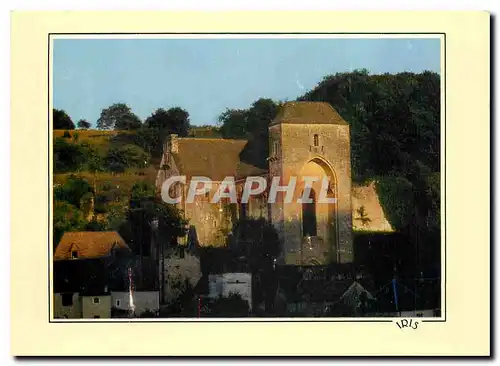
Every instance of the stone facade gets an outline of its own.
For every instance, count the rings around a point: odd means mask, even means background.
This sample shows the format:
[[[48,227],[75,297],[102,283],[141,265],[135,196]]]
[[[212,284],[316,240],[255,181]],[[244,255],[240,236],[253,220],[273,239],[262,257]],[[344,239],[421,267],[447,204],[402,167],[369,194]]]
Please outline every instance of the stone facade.
[[[277,118],[269,125],[269,150],[268,167],[264,170],[241,160],[247,142],[241,140],[180,138],[173,134],[166,140],[161,166],[156,183],[158,195],[162,193],[163,182],[171,176],[186,176],[185,183],[176,183],[171,189],[171,196],[182,196],[178,206],[189,220],[191,229],[198,244],[202,246],[224,246],[235,222],[244,217],[262,217],[272,222],[278,233],[282,246],[282,253],[277,260],[279,264],[306,265],[353,262],[352,232],[353,228],[353,218],[366,201],[370,201],[365,208],[369,214],[374,213],[378,227],[388,231],[391,226],[385,224],[383,212],[377,199],[373,200],[374,190],[358,190],[355,213],[353,209],[349,126],[328,103],[294,102],[285,104]],[[250,198],[249,204],[210,203],[224,177],[233,177],[237,185],[238,197],[240,197],[244,178],[250,176],[262,176],[268,180],[268,190],[260,196]],[[291,177],[298,179],[292,203],[284,202],[284,192],[278,192],[276,202],[269,205],[267,199],[271,182],[274,177],[280,177],[280,185],[287,185]],[[189,187],[196,175],[212,179],[212,189],[205,195],[196,196],[194,203],[186,203]],[[305,176],[319,178],[313,183],[314,205],[306,207],[295,199],[303,194]],[[327,197],[336,199],[335,203],[316,202],[321,191],[324,177],[329,178]],[[304,212],[313,217],[314,229],[310,229],[305,223]],[[371,230],[370,220],[363,216],[363,229]]]
[[[278,132],[271,133],[271,146],[278,146],[279,151],[275,152],[271,162],[270,175],[275,176],[281,176],[283,185],[287,184],[291,177],[296,177],[297,181],[295,196],[291,203],[282,203],[273,207],[273,222],[282,236],[284,247],[283,253],[285,256],[282,260],[287,264],[294,264],[314,261],[323,264],[331,262],[351,262],[353,257],[352,242],[351,174],[350,159],[349,126],[332,124],[290,124],[282,123]],[[304,189],[303,176],[323,178],[328,177],[331,184],[329,195],[337,200],[336,204],[319,203],[315,204],[317,225],[317,235],[313,238],[304,243],[302,204],[297,202],[297,198],[301,197]],[[322,187],[322,180],[313,183],[313,189],[317,197]],[[314,255],[308,254],[312,250]]]

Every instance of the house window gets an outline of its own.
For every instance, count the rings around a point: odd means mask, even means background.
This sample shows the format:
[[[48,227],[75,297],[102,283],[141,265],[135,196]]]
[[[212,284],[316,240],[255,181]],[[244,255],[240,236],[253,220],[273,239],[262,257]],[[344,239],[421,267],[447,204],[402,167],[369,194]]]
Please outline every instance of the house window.
[[[121,303],[120,300],[116,300],[116,306],[118,306],[119,307]]]
[[[66,293],[61,295],[62,301],[62,306],[72,306],[73,304],[73,293]]]
[[[100,318],[100,316],[99,315],[95,315],[94,318]]]
[[[94,297],[92,301],[94,305],[95,304],[99,304],[100,303],[100,299],[98,297]]]
[[[318,134],[315,134],[313,140],[314,140],[313,142],[315,147],[319,146],[319,138]]]
[[[75,250],[74,249],[71,253],[71,258],[73,259],[77,259],[78,257],[78,252]]]

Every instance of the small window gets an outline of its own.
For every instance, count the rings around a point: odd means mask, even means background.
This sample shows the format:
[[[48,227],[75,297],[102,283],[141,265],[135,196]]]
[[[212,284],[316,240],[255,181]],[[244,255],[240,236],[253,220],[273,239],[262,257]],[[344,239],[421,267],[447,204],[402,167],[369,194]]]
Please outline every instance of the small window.
[[[215,219],[213,222],[213,227],[216,228],[217,226],[217,222]]]
[[[92,301],[94,304],[99,304],[100,303],[100,299],[98,297],[94,297]]]
[[[100,316],[99,315],[95,315],[94,318],[100,318]]]
[[[116,300],[116,306],[120,306],[121,303],[120,300]]]
[[[72,251],[71,254],[71,258],[73,259],[77,259],[78,257],[78,253],[75,249],[75,251]]]
[[[319,138],[318,134],[315,134],[314,137],[314,145],[315,147],[319,146]]]
[[[278,155],[279,149],[279,143],[278,141],[274,141],[273,146],[273,155],[276,156]]]
[[[73,304],[73,294],[71,293],[61,294],[62,302],[62,306],[72,306]]]

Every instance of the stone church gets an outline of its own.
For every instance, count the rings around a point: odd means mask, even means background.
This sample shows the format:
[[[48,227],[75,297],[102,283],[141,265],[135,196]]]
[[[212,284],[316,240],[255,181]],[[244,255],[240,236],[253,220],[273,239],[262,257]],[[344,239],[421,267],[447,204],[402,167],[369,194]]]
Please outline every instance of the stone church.
[[[244,158],[247,140],[195,138],[180,138],[176,135],[170,135],[165,143],[161,166],[157,176],[156,186],[159,193],[166,178],[174,176],[186,176],[186,183],[177,183],[174,187],[175,195],[183,198],[178,205],[192,226],[188,237],[201,246],[225,246],[234,223],[241,218],[264,218],[273,224],[278,233],[282,247],[277,263],[293,265],[321,265],[331,263],[348,263],[353,261],[353,230],[393,231],[385,217],[373,185],[353,187],[351,180],[350,135],[349,124],[327,103],[317,102],[290,102],[284,104],[274,121],[269,124],[269,156],[267,160],[267,167],[257,166]],[[286,185],[291,177],[296,177],[297,181],[293,199],[290,203],[284,202],[284,192],[279,192],[275,203],[267,203],[268,190],[257,196],[252,196],[246,204],[210,203],[211,198],[225,177],[234,177],[240,198],[245,178],[250,176],[262,176],[270,183],[273,177],[280,177],[281,185]],[[185,203],[190,179],[198,176],[209,177],[213,182],[211,191],[196,197],[193,203]],[[319,177],[312,186],[310,203],[300,203],[294,198],[302,196],[304,184],[302,177]],[[327,190],[327,196],[336,199],[334,203],[317,202],[323,177],[327,177],[330,183]]]

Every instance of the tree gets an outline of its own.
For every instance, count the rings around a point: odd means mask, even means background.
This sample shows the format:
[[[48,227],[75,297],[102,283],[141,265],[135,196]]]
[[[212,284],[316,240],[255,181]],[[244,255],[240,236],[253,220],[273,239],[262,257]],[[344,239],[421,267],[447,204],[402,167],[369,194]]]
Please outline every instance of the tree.
[[[90,194],[93,194],[93,190],[92,187],[87,180],[79,176],[71,175],[67,179],[61,186],[57,187],[54,191],[54,196],[55,200],[60,201],[64,201],[74,206],[79,209],[82,209],[84,204],[84,198]]]
[[[218,117],[218,121],[220,125],[220,132],[224,138],[232,138],[237,139],[241,138],[243,139],[248,137],[247,118],[247,111],[239,109],[227,109]]]
[[[54,250],[65,232],[70,231],[78,231],[83,229],[87,223],[84,217],[83,212],[73,205],[68,202],[64,201],[55,200],[53,207],[53,248]]]
[[[69,142],[64,138],[56,138],[54,144],[53,151],[54,173],[62,173],[81,170],[87,162],[88,150],[86,145],[80,145]]]
[[[114,146],[110,148],[106,157],[106,163],[109,168],[113,171],[117,171],[115,167],[119,167],[122,170],[126,168],[142,168],[147,166],[149,161],[150,157],[143,149],[136,145],[132,144],[125,145],[119,146]]]
[[[163,144],[166,138],[170,134],[176,134],[182,137],[187,136],[190,128],[189,115],[187,111],[179,107],[174,107],[167,110],[160,108],[153,112],[146,120],[143,127],[138,132],[136,137],[138,145],[142,146],[144,150],[148,151],[152,156],[156,158],[160,157],[163,151]]]
[[[166,134],[176,134],[183,137],[187,136],[190,126],[189,117],[189,113],[185,110],[179,107],[174,107],[167,110],[160,108],[153,112],[152,115],[147,118],[145,122],[148,128],[155,129],[163,132]]]
[[[135,130],[141,127],[142,124],[138,116],[133,113],[130,108],[126,104],[122,103],[115,103],[109,107],[102,110],[99,118],[97,122],[97,128],[99,129],[112,130],[110,129],[121,130]]]
[[[89,129],[91,126],[90,122],[84,119],[80,119],[77,124],[77,127],[81,129]]]
[[[221,296],[217,297],[211,305],[210,307],[211,309],[209,316],[212,317],[248,317],[250,312],[249,305],[247,301],[242,298],[240,294],[236,293],[230,293],[228,297]]]
[[[75,126],[73,122],[67,113],[63,110],[53,109],[53,128],[54,130],[59,129],[75,129]]]

